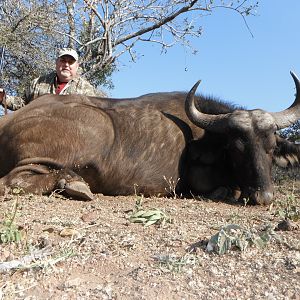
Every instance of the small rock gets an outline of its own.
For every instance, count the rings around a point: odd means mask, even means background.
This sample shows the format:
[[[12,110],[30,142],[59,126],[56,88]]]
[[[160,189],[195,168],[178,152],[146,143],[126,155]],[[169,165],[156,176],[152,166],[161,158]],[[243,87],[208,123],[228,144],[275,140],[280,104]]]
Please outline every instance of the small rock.
[[[98,219],[98,215],[96,211],[93,211],[86,213],[81,216],[82,221],[89,224],[95,224],[97,219]]]
[[[60,236],[65,237],[74,236],[78,236],[80,235],[78,231],[74,229],[70,228],[65,228],[60,232]]]
[[[77,277],[75,278],[69,279],[65,282],[64,286],[68,288],[72,287],[76,287],[80,286],[83,282],[83,280],[81,278]]]
[[[294,230],[294,227],[291,221],[292,220],[286,219],[281,221],[280,221],[276,227],[275,230],[278,231],[290,231]]]
[[[56,230],[52,227],[49,227],[42,230],[45,232],[52,233]]]

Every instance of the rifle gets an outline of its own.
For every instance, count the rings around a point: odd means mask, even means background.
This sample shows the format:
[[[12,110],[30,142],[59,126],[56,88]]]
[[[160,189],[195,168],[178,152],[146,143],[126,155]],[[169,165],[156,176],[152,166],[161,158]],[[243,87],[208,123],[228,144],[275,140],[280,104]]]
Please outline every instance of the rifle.
[[[2,74],[4,62],[4,58],[5,46],[2,46],[1,50],[0,65],[0,75],[2,78]],[[6,116],[7,112],[7,108],[6,97],[5,92],[3,88],[0,88],[0,93],[4,93],[3,103],[4,105],[4,113]]]

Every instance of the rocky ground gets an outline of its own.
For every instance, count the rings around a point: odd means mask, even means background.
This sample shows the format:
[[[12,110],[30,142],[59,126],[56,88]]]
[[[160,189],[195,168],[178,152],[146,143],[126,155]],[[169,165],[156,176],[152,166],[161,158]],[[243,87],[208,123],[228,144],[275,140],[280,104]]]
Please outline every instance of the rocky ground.
[[[300,299],[300,201],[300,182],[295,179],[280,178],[276,184],[276,199],[270,207],[248,206],[236,203],[216,202],[205,199],[146,198],[137,196],[125,197],[110,197],[99,195],[91,202],[69,200],[57,194],[46,197],[16,194],[0,197],[0,299],[182,299]],[[154,209],[155,215],[158,222],[151,225],[151,214],[150,209]],[[142,219],[138,219],[137,211],[149,212]],[[218,243],[208,242],[217,233],[219,238]],[[141,223],[133,223],[134,220],[146,221],[149,226],[145,226]],[[232,224],[236,224],[233,230],[226,231]],[[221,244],[222,238],[230,243]],[[223,249],[225,254],[218,254]]]

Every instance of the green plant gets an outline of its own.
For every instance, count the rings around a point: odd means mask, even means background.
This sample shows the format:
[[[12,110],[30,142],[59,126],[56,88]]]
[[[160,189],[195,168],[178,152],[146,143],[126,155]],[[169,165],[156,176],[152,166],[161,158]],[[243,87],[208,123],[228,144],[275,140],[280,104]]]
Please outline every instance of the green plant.
[[[129,218],[130,222],[135,223],[141,223],[146,227],[155,224],[159,224],[163,226],[166,222],[170,222],[172,220],[166,214],[159,209],[155,209],[145,210],[141,209],[133,213]]]
[[[163,226],[166,222],[170,222],[171,218],[169,217],[163,212],[159,209],[155,209],[155,208],[147,210],[143,209],[143,206],[142,208],[144,198],[143,195],[139,196],[138,196],[136,192],[136,187],[138,186],[134,186],[136,198],[135,207],[132,214],[131,214],[129,218],[130,222],[135,223],[141,223],[146,227],[155,224],[159,224]]]
[[[279,201],[275,204],[275,215],[280,217],[281,219],[285,220],[289,219],[295,222],[300,220],[300,210],[297,199],[296,200],[294,193],[287,195],[286,199]],[[274,205],[270,205],[270,209],[271,211]]]
[[[137,191],[136,190],[137,186],[135,183],[134,187],[136,199],[135,204],[135,210],[133,211],[137,211],[141,209],[142,207],[143,202],[144,198],[144,197],[142,194],[141,196],[137,195]]]
[[[213,251],[220,255],[227,253],[233,249],[237,249],[243,251],[247,248],[252,245],[262,248],[266,246],[270,240],[274,237],[277,239],[272,227],[267,226],[262,230],[259,233],[252,229],[248,229],[244,228],[239,225],[235,224],[230,224],[221,228],[219,232],[212,236],[209,240],[207,245],[206,250],[210,252]]]
[[[18,201],[16,201],[13,208],[11,216],[7,215],[4,221],[0,223],[0,243],[8,243],[17,242],[21,241],[22,238],[21,233],[18,226],[14,223],[15,221],[17,210],[18,205]]]
[[[186,253],[186,254],[180,257],[178,257],[170,255],[157,255],[153,257],[159,264],[159,268],[165,269],[171,272],[177,272],[177,273],[181,272],[184,267],[188,266],[192,266],[196,264],[197,262],[197,258],[196,256],[189,253]]]

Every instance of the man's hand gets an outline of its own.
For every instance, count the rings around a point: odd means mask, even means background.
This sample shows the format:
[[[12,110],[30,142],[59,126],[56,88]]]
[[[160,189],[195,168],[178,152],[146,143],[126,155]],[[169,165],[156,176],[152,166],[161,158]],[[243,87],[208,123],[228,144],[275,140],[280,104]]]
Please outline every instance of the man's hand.
[[[0,88],[0,105],[2,103],[5,97],[5,90],[2,88]]]

